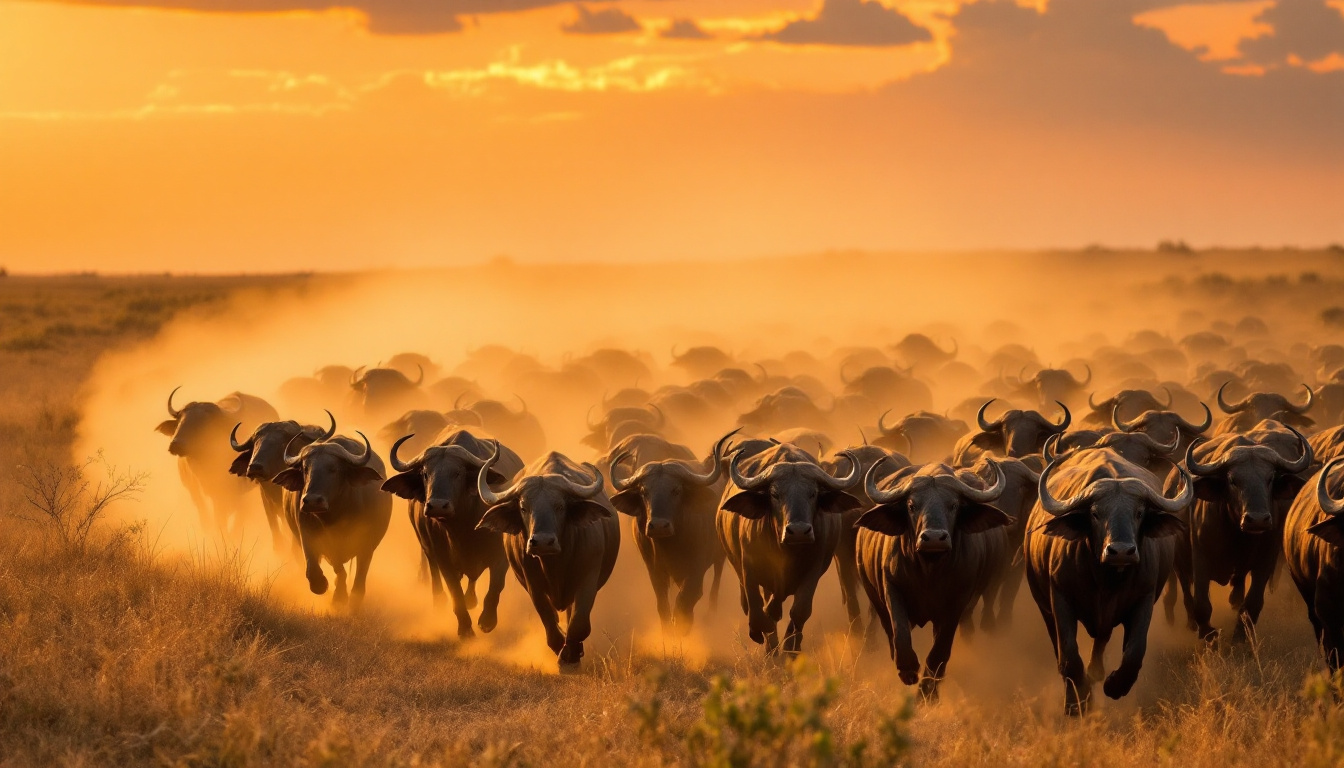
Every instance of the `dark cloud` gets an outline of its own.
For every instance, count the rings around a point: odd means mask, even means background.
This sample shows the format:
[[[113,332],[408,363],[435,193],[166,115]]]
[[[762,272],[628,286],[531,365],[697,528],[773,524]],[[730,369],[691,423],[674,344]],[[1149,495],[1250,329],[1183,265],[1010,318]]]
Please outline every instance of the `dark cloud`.
[[[671,25],[661,31],[659,35],[662,39],[679,40],[711,40],[713,36],[700,27],[695,20],[687,18],[679,18],[672,21]]]
[[[1279,0],[1276,4],[1266,9],[1255,20],[1270,25],[1275,30],[1272,34],[1242,42],[1240,47],[1243,57],[1250,62],[1267,66],[1282,65],[1292,56],[1309,63],[1323,59],[1334,53],[1344,54],[1344,13],[1322,0]]]
[[[322,11],[336,9],[352,9],[366,15],[369,30],[377,34],[402,35],[422,35],[452,33],[463,30],[462,18],[466,16],[516,12],[563,5],[568,0],[48,0],[70,4],[106,7],[153,8],[220,13],[274,13],[300,11]]]
[[[929,30],[915,24],[897,10],[888,7],[878,0],[826,0],[816,16],[793,21],[761,38],[787,44],[805,44],[882,47],[904,45],[932,40]]]
[[[604,35],[619,34],[642,31],[642,27],[638,20],[617,7],[592,10],[584,5],[576,5],[577,18],[561,27],[566,34],[585,35]]]

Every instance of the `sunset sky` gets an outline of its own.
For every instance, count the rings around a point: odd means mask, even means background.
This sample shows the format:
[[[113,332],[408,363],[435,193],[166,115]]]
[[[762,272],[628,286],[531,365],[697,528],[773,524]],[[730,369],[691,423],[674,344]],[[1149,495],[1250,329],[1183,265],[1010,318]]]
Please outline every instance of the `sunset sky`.
[[[1180,4],[1149,0],[978,0],[629,0],[581,3],[539,0],[0,0],[0,263],[12,270],[219,271],[356,268],[474,263],[504,254],[520,261],[720,259],[851,248],[893,250],[1151,245],[1160,238],[1183,238],[1198,246],[1344,243],[1344,0],[1289,0]]]

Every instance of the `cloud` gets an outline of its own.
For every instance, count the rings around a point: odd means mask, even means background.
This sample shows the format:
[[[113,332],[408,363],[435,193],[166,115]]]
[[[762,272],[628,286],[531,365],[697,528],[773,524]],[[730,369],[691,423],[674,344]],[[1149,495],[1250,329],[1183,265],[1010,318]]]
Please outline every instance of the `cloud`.
[[[1334,54],[1344,54],[1344,13],[1324,0],[1278,0],[1276,4],[1263,11],[1255,20],[1272,26],[1273,34],[1245,41],[1239,46],[1243,56],[1247,61],[1264,66],[1278,66],[1293,61],[1310,63],[1322,61]]]
[[[761,38],[787,44],[880,47],[898,46],[933,40],[928,30],[915,24],[898,10],[888,7],[879,0],[824,0],[822,7],[815,17],[794,20]]]
[[[300,11],[318,12],[341,9],[355,10],[366,18],[368,29],[375,34],[396,35],[424,35],[454,33],[463,30],[463,16],[514,13],[561,5],[567,0],[45,0],[50,2],[101,7],[147,8],[215,13],[282,13]]]
[[[629,56],[593,66],[576,66],[559,59],[547,60],[529,64],[521,61],[516,48],[508,57],[481,67],[431,72],[424,75],[424,82],[428,87],[463,96],[475,96],[485,93],[493,85],[512,85],[544,90],[574,93],[585,92],[610,92],[643,93],[678,87],[708,87],[709,83],[683,64],[684,59],[666,56]]]
[[[669,26],[665,28],[658,34],[660,38],[672,40],[712,40],[714,36],[704,30],[695,20],[687,18],[673,19]]]
[[[642,26],[638,20],[617,7],[612,7],[594,11],[583,5],[576,5],[575,9],[578,15],[574,20],[562,26],[562,32],[574,35],[605,35],[620,34],[642,31]]]

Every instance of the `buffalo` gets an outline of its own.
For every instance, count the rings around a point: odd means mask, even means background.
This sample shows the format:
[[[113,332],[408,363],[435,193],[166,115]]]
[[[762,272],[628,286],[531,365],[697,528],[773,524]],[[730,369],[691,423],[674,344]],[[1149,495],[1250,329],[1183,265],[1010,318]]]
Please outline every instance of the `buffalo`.
[[[357,369],[350,381],[356,405],[362,413],[371,418],[381,419],[410,408],[420,408],[427,404],[428,396],[419,388],[424,378],[423,368],[414,382],[401,371],[394,368]]]
[[[1044,467],[1038,483],[1039,498],[1027,522],[1024,550],[1028,586],[1045,622],[1065,685],[1066,713],[1077,716],[1085,712],[1091,699],[1091,678],[1103,676],[1103,652],[1116,626],[1124,626],[1123,656],[1119,667],[1104,677],[1103,692],[1115,700],[1129,693],[1141,669],[1154,605],[1172,569],[1175,552],[1173,538],[1186,527],[1178,515],[1194,496],[1193,484],[1184,469],[1176,468],[1185,488],[1174,499],[1163,496],[1156,476],[1108,449],[1090,449],[1070,454]],[[1078,648],[1077,631],[1080,623],[1094,640],[1091,665],[1085,670]]]
[[[1042,452],[1045,443],[1051,436],[1064,432],[1072,422],[1070,410],[1063,402],[1055,401],[1064,414],[1058,423],[1052,423],[1036,411],[1011,409],[992,422],[986,421],[985,412],[994,399],[990,399],[981,405],[976,417],[980,431],[963,436],[954,447],[952,464],[961,467],[969,466],[985,454],[1020,458]]]
[[[413,434],[399,438],[388,455],[396,474],[384,481],[381,489],[408,500],[410,520],[428,565],[435,604],[442,602],[442,581],[450,596],[460,639],[474,636],[469,610],[476,606],[475,582],[488,570],[489,580],[477,626],[484,632],[491,632],[497,624],[497,610],[508,566],[500,534],[476,528],[486,510],[473,482],[495,447],[465,429],[449,427],[411,461],[401,461],[397,449],[414,438]],[[497,487],[510,481],[523,467],[521,459],[505,446],[499,446],[499,458],[486,473],[489,486]],[[464,591],[462,579],[468,580]]]
[[[1286,517],[1283,546],[1287,567],[1302,597],[1329,670],[1335,674],[1344,662],[1344,513],[1344,489],[1340,474],[1333,472],[1344,462],[1344,458],[1334,458],[1315,476],[1315,482],[1304,486],[1295,499]]]
[[[1184,465],[1194,480],[1195,502],[1190,509],[1188,539],[1178,548],[1176,565],[1188,618],[1203,640],[1213,640],[1218,633],[1211,625],[1210,581],[1232,586],[1232,602],[1239,615],[1238,632],[1251,632],[1263,606],[1265,589],[1274,573],[1281,549],[1283,523],[1290,503],[1304,484],[1301,475],[1312,463],[1312,451],[1307,439],[1293,428],[1268,419],[1243,434],[1226,434],[1190,445]]]
[[[1311,408],[1314,402],[1314,391],[1307,385],[1303,385],[1307,392],[1305,403],[1296,406],[1280,394],[1256,392],[1234,403],[1228,403],[1223,396],[1228,383],[1224,382],[1219,388],[1216,396],[1217,404],[1227,417],[1218,423],[1213,432],[1214,436],[1247,431],[1262,421],[1270,419],[1301,429],[1308,429],[1314,425],[1314,420],[1305,415]]]
[[[227,438],[236,424],[241,423],[245,429],[254,429],[262,423],[280,420],[278,414],[270,404],[258,397],[235,392],[214,403],[193,401],[178,409],[172,403],[179,386],[168,395],[167,407],[171,418],[157,425],[156,431],[171,438],[168,448],[170,454],[177,457],[180,478],[190,495],[204,529],[226,534],[232,526],[236,532],[241,530],[240,512],[244,495],[251,487],[249,480],[231,475],[229,469],[234,460]]]
[[[283,457],[286,468],[273,478],[273,482],[285,489],[285,515],[291,531],[299,542],[305,562],[305,574],[312,592],[320,596],[327,591],[329,583],[321,564],[325,559],[337,577],[332,603],[339,607],[349,602],[351,610],[358,610],[363,601],[366,581],[373,555],[385,535],[389,525],[392,505],[390,496],[380,490],[385,466],[363,434],[359,433],[363,443],[341,435],[305,446],[295,455],[287,445]],[[346,564],[353,559],[355,563],[354,579],[347,595]]]
[[[578,465],[566,457],[552,451],[529,466],[509,488],[497,494],[490,486],[490,470],[501,456],[498,445],[479,471],[476,490],[488,508],[477,527],[502,534],[509,566],[530,597],[546,632],[548,645],[557,655],[560,672],[577,671],[584,653],[583,644],[591,632],[591,612],[599,589],[605,584],[614,569],[620,546],[619,522],[603,490],[604,480],[600,471],[590,464]],[[557,615],[561,610],[567,614],[567,626],[562,633]]]
[[[937,697],[939,681],[944,677],[957,626],[1009,555],[1009,544],[1004,529],[1013,519],[992,505],[1006,485],[1005,478],[990,459],[985,459],[997,477],[987,488],[975,472],[939,464],[909,467],[887,474],[880,487],[875,477],[885,462],[880,460],[865,474],[864,491],[877,504],[858,519],[857,561],[861,582],[887,635],[891,657],[895,660],[900,679],[909,686],[919,682],[921,694],[929,700]],[[923,678],[911,640],[911,628],[933,623],[933,644],[926,658]]]
[[[229,470],[232,474],[249,479],[259,486],[263,507],[272,535],[272,547],[277,553],[283,550],[282,522],[285,518],[284,503],[284,489],[271,480],[285,469],[284,456],[287,447],[300,449],[309,444],[330,439],[336,432],[335,418],[327,411],[331,427],[325,429],[315,426],[303,426],[294,421],[273,421],[260,424],[243,443],[237,442],[237,433],[242,424],[236,424],[229,438],[230,445],[237,455]],[[298,539],[291,541],[298,552]]]
[[[847,613],[851,632],[858,628],[862,610],[859,596],[861,590],[856,556],[858,533],[857,522],[862,513],[876,504],[867,496],[863,485],[857,484],[851,492],[860,502],[860,506],[843,513],[841,517],[841,533],[835,552],[834,559],[841,590],[841,597]],[[872,467],[880,462],[882,466],[876,479],[881,480],[885,475],[910,466],[910,462],[904,455],[873,445],[863,445],[849,449],[849,454],[858,459],[860,476],[865,476]],[[841,468],[840,459],[848,463],[849,458],[843,454],[820,463],[829,474],[835,474]],[[875,627],[871,622],[865,633],[870,641],[874,638]]]
[[[927,411],[917,411],[904,417],[889,427],[885,421],[888,412],[879,417],[878,426],[882,436],[874,441],[875,445],[892,450],[902,450],[912,462],[921,463],[943,461],[950,457],[959,439],[970,431],[967,424],[963,421]]]
[[[714,573],[710,596],[711,610],[716,607],[725,554],[715,534],[714,515],[722,489],[724,446],[735,431],[717,440],[707,461],[708,470],[701,469],[690,450],[649,434],[627,438],[611,451],[611,482],[616,491],[610,501],[617,511],[630,517],[634,540],[650,576],[663,629],[684,635],[692,626],[694,610],[703,593],[704,576],[712,566]],[[628,460],[632,469],[629,478],[618,478],[617,469]],[[674,609],[667,594],[674,584],[677,590]]]
[[[1174,439],[1176,443],[1175,453],[1182,454],[1192,441],[1204,434],[1213,423],[1213,416],[1207,404],[1200,402],[1205,414],[1204,420],[1198,424],[1191,422],[1176,412],[1167,410],[1148,410],[1130,420],[1122,419],[1117,411],[1113,411],[1111,421],[1117,431],[1129,433],[1144,432],[1160,443],[1169,443]]]
[[[792,445],[750,440],[740,446],[729,463],[729,484],[725,487],[716,520],[719,537],[740,580],[742,609],[748,618],[750,638],[773,654],[778,651],[777,624],[783,613],[783,602],[791,596],[790,620],[782,646],[785,653],[796,654],[801,650],[804,625],[810,616],[817,583],[829,566],[839,540],[842,513],[859,507],[860,501],[845,491],[859,481],[859,460],[850,453],[850,471],[843,477],[830,476],[811,455]]]
[[[1090,426],[1111,426],[1114,418],[1134,418],[1148,411],[1161,411],[1171,407],[1173,400],[1170,390],[1167,391],[1167,401],[1163,403],[1145,389],[1122,389],[1114,395],[1097,403],[1089,393],[1088,404],[1091,411],[1083,420],[1084,424]]]

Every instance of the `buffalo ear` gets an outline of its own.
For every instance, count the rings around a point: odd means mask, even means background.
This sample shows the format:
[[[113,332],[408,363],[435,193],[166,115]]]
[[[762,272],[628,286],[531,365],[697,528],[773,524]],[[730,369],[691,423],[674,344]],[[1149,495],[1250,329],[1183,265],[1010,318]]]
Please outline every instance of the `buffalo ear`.
[[[1308,532],[1320,538],[1335,547],[1344,548],[1344,517],[1332,516],[1325,520],[1314,524],[1307,528]]]
[[[1159,513],[1155,514],[1151,512],[1145,515],[1141,527],[1141,534],[1146,537],[1153,538],[1159,538],[1186,533],[1187,528],[1186,522],[1176,515],[1167,513]]]
[[[962,532],[969,533],[980,533],[997,527],[1010,525],[1014,522],[1014,518],[996,507],[990,505],[971,502],[962,505],[957,521],[957,529]]]
[[[863,507],[862,502],[851,494],[844,492],[832,492],[823,494],[818,500],[817,507],[818,511],[829,513],[841,513]]]
[[[770,513],[771,505],[764,493],[753,491],[739,491],[722,502],[720,508],[738,515],[747,519],[761,519]]]
[[[971,444],[982,449],[987,451],[1000,450],[1004,449],[1004,440],[1002,434],[998,432],[984,432],[982,431],[974,436],[971,441]]]
[[[250,450],[239,453],[232,463],[229,469],[230,474],[242,477],[246,477],[247,468],[251,460],[252,451]]]
[[[591,433],[580,439],[581,444],[592,448],[597,451],[602,451],[608,447],[602,437],[595,433]]]
[[[643,499],[638,490],[632,488],[618,492],[609,499],[617,511],[628,516],[638,517],[644,513]]]
[[[416,471],[412,471],[393,475],[382,484],[381,489],[404,499],[421,502],[425,502],[426,490],[424,480],[420,472]]]
[[[582,499],[571,503],[567,511],[567,521],[572,524],[579,525],[587,525],[613,516],[611,510],[596,501],[588,499]]]
[[[375,482],[382,483],[384,479],[380,473],[372,467],[368,466],[354,467],[348,476],[350,481],[356,485],[362,485]]]
[[[1305,484],[1305,480],[1295,475],[1285,475],[1278,478],[1275,482],[1273,488],[1273,494],[1276,499],[1283,500],[1290,500],[1294,499]]]
[[[1085,512],[1075,512],[1052,518],[1042,526],[1043,533],[1071,542],[1076,542],[1085,540],[1090,536],[1091,530],[1090,516]]]
[[[155,428],[156,431],[166,436],[172,437],[175,433],[177,428],[177,419],[169,419],[158,424]]]
[[[271,482],[287,490],[295,493],[299,493],[303,491],[305,480],[304,474],[302,468],[298,467],[291,467],[284,470],[272,478]]]
[[[520,508],[516,502],[507,502],[490,507],[476,526],[476,529],[488,530],[507,535],[519,535],[525,532]]]
[[[891,536],[900,536],[909,532],[910,528],[909,517],[901,503],[890,503],[877,505],[859,517],[855,524],[855,528],[866,528],[873,531]]]
[[[696,513],[706,512],[712,516],[718,506],[720,495],[711,488],[706,486],[694,485],[686,490],[686,507]]]
[[[1218,502],[1222,501],[1224,497],[1222,485],[1218,478],[1195,478],[1194,483],[1195,497],[1199,500],[1209,502]]]

